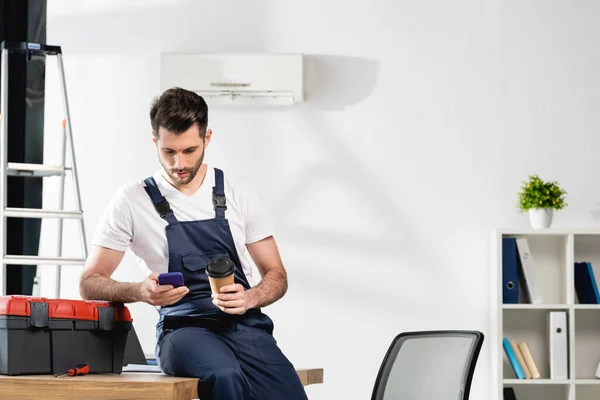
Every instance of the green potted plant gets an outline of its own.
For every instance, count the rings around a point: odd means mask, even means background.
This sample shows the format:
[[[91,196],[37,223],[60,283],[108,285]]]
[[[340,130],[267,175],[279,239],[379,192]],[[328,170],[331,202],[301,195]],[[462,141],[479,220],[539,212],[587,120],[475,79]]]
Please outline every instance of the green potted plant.
[[[518,207],[523,212],[528,212],[531,225],[536,229],[549,228],[552,223],[554,210],[561,210],[566,206],[565,199],[566,191],[561,188],[557,182],[553,181],[551,182],[540,179],[538,175],[530,175],[528,180],[523,182],[519,195]]]

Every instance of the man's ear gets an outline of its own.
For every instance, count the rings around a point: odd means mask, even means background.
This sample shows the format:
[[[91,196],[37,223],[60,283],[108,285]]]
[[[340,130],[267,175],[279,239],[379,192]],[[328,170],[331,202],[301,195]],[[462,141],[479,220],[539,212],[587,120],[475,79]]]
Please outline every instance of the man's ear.
[[[152,132],[152,140],[155,146],[158,146],[156,135],[155,136],[154,132]]]
[[[205,135],[204,144],[204,148],[208,147],[209,142],[210,142],[212,135],[212,131],[211,129],[207,129]]]

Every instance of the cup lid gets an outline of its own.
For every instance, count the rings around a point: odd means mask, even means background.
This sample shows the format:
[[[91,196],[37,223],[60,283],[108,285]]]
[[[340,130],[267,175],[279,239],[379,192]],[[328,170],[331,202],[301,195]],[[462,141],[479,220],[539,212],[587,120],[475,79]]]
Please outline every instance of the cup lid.
[[[212,259],[208,264],[206,268],[206,274],[213,278],[223,278],[228,276],[234,273],[235,269],[235,265],[230,259],[226,258],[221,258],[217,257]]]

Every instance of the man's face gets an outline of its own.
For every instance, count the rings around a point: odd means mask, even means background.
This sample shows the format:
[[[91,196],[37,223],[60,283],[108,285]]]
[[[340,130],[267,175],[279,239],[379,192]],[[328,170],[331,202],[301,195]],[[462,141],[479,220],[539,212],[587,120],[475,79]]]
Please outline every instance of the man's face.
[[[211,132],[207,130],[204,141],[200,136],[200,132],[197,124],[193,124],[189,129],[182,133],[178,134],[168,131],[161,127],[159,128],[158,139],[153,135],[153,140],[157,148],[159,156],[159,161],[173,182],[174,186],[179,186],[189,184],[194,178],[202,165],[204,157],[204,150],[210,140]]]

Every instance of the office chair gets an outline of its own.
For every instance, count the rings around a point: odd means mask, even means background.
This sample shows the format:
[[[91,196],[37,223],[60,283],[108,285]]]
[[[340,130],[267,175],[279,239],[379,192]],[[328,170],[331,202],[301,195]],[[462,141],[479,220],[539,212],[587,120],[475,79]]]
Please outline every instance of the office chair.
[[[378,373],[372,395],[372,400],[468,400],[472,379],[477,361],[484,339],[483,333],[476,331],[460,331],[442,330],[440,331],[422,331],[401,333],[394,338],[385,356]]]

